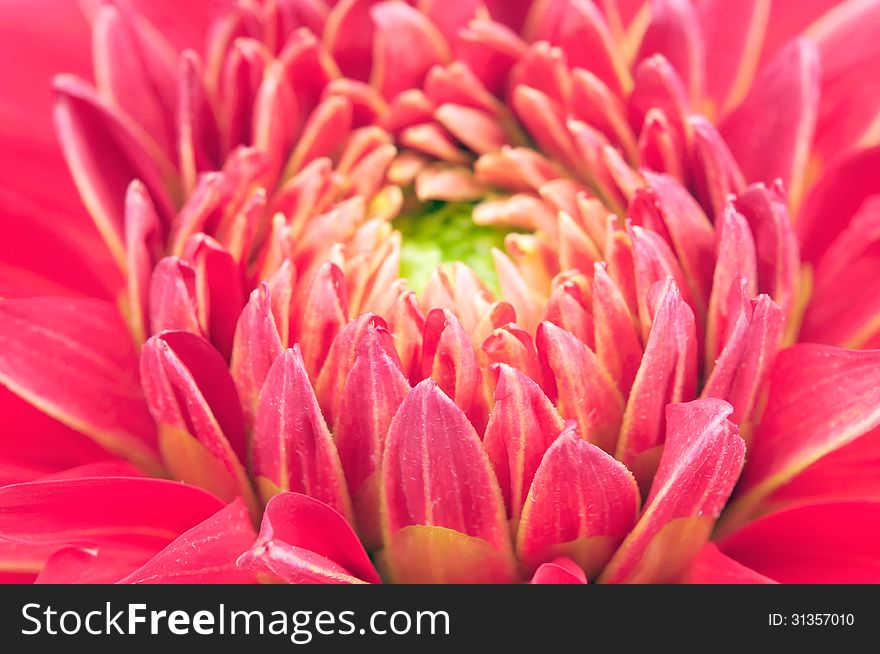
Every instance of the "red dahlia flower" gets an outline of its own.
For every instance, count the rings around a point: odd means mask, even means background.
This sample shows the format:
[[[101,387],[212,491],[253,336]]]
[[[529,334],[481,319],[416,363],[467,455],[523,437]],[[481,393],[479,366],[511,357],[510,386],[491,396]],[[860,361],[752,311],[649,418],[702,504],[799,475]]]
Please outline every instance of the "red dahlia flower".
[[[157,582],[425,582],[880,581],[880,349],[880,253],[880,88],[872,79],[880,58],[880,4],[875,0],[822,1],[620,0],[226,0],[207,3],[122,0],[82,2],[92,32],[67,2],[33,1],[4,6],[2,130],[0,360],[4,424],[0,476],[0,564],[13,580]],[[63,161],[50,136],[49,107]]]

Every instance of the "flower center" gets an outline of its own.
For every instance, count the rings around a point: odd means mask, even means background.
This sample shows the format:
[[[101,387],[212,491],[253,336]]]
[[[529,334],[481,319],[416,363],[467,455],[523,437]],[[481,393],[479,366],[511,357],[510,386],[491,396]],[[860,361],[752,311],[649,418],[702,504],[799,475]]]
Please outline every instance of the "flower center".
[[[517,230],[501,227],[477,225],[471,217],[476,203],[458,202],[429,201],[401,214],[392,223],[402,236],[400,274],[417,293],[421,293],[435,268],[445,263],[460,262],[470,267],[496,296],[501,295],[497,276],[491,253],[493,248],[504,249],[504,240],[506,235]]]

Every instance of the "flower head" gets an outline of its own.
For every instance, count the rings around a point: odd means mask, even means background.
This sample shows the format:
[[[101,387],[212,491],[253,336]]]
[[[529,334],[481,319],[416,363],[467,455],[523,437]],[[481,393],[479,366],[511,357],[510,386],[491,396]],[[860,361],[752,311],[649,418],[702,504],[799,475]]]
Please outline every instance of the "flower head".
[[[47,297],[60,283],[93,294],[76,271],[11,265],[16,271],[0,307],[0,375],[6,404],[30,418],[33,451],[11,448],[0,489],[0,562],[59,581],[519,582],[554,583],[737,580],[877,580],[877,533],[861,534],[859,516],[877,514],[878,351],[877,286],[877,183],[879,103],[867,71],[877,58],[878,3],[864,0],[824,4],[817,16],[786,3],[655,0],[648,3],[574,1],[239,0],[188,8],[169,30],[166,3],[108,0],[90,6],[94,78],[55,76],[53,125],[73,181],[105,247],[94,262],[113,298]],[[842,528],[817,542],[817,521],[837,520]],[[82,257],[95,235],[75,226],[79,249]],[[847,562],[858,552],[875,552],[863,565]],[[71,455],[52,459],[56,439]]]

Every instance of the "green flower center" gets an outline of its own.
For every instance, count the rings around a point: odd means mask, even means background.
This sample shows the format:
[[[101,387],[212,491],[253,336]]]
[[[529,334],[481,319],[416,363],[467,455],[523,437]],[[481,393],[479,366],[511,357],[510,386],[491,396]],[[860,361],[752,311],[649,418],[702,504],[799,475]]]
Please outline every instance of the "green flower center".
[[[475,224],[471,218],[475,203],[433,201],[421,205],[414,211],[403,213],[394,220],[393,225],[402,235],[400,274],[417,293],[421,294],[435,268],[446,263],[461,262],[469,266],[496,296],[500,296],[500,289],[491,252],[493,247],[503,250],[505,236],[516,230]]]

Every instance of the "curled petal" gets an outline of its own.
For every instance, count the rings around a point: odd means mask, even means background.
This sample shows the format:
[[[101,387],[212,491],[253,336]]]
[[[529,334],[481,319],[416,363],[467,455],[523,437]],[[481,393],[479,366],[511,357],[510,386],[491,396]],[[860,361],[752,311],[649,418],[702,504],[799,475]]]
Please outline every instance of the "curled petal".
[[[270,500],[263,515],[259,538],[252,548],[239,558],[239,565],[265,575],[292,583],[334,583],[338,584],[379,583],[380,579],[352,528],[342,515],[331,507],[311,497],[291,492],[277,495]]]
[[[739,476],[744,460],[745,446],[735,427],[727,418],[732,412],[730,405],[720,400],[710,399],[681,404],[671,404],[667,407],[665,448],[641,517],[601,575],[600,582],[619,583],[671,582],[678,578],[707,541],[715,520],[721,512]]]
[[[530,582],[532,584],[587,584],[587,578],[583,571],[583,569],[570,559],[563,557],[558,557],[552,561],[542,564],[535,572]]]

